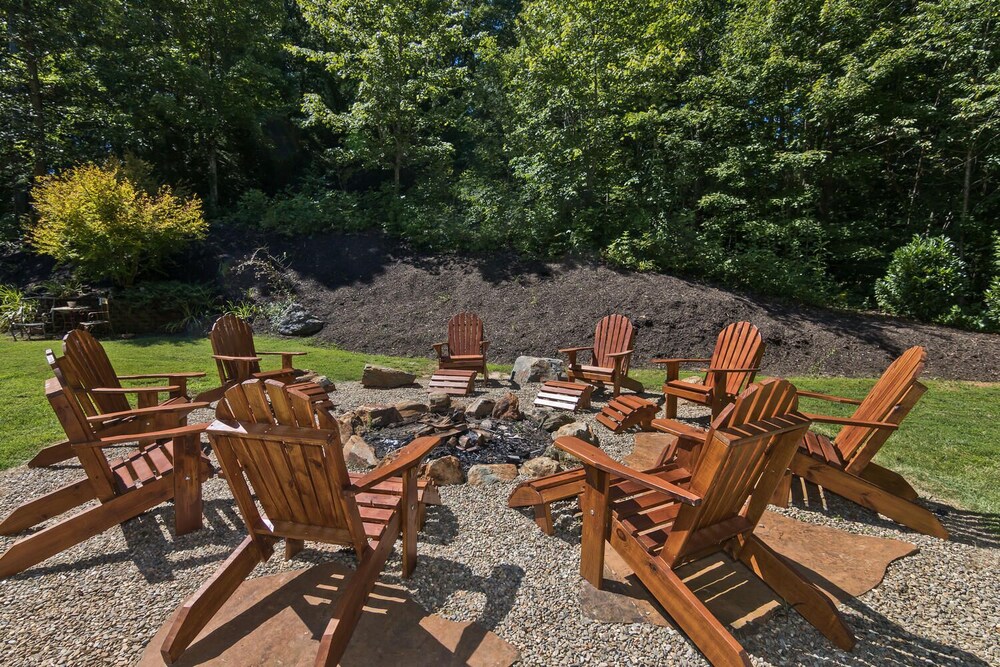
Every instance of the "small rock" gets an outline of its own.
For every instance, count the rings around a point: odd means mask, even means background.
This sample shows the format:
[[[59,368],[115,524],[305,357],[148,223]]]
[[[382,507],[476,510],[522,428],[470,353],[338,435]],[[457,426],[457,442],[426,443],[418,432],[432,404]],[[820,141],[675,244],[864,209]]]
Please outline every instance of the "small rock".
[[[291,303],[279,317],[277,324],[277,330],[279,334],[289,336],[309,336],[319,332],[326,323],[316,317],[299,303]]]
[[[524,416],[520,413],[519,406],[519,400],[517,395],[509,392],[498,400],[493,408],[492,417],[498,419],[520,420]]]
[[[559,462],[553,459],[545,456],[541,456],[526,461],[521,467],[520,472],[525,475],[534,478],[553,474],[559,471]]]
[[[436,413],[442,413],[447,411],[451,406],[451,399],[450,395],[444,393],[436,392],[430,394],[428,399],[430,411]]]
[[[362,424],[369,428],[383,428],[403,420],[401,416],[394,406],[386,405],[364,405],[356,408],[355,412]]]
[[[373,467],[378,463],[378,459],[373,448],[364,439],[357,435],[352,435],[344,446],[343,449],[346,464],[361,467]]]
[[[486,397],[479,397],[466,407],[466,414],[475,418],[480,418],[489,417],[492,413],[495,403],[493,399]]]
[[[515,361],[510,377],[511,381],[518,385],[522,385],[531,382],[540,382],[564,379],[565,365],[561,359],[526,356],[519,356]]]
[[[296,377],[296,382],[312,382],[320,386],[325,391],[329,393],[336,390],[336,386],[327,376],[319,374],[314,371],[307,370]]]
[[[356,416],[352,411],[337,418],[339,429],[341,442],[345,443],[355,434],[354,425],[354,420]]]
[[[595,446],[600,446],[600,441],[598,437],[592,430],[589,425],[583,422],[573,422],[559,428],[552,436],[554,440],[560,437],[569,436],[578,438]]]
[[[370,364],[366,364],[363,371],[361,382],[364,387],[369,388],[379,388],[386,389],[395,388],[412,385],[416,379],[416,375],[399,370]]]
[[[480,422],[480,427],[485,430],[490,430],[494,428],[494,422],[490,419],[485,419]]]
[[[576,457],[552,444],[545,449],[543,456],[554,459],[559,462],[562,467],[566,468],[580,466],[580,461]]]
[[[417,401],[402,401],[394,406],[404,420],[421,414],[425,414],[429,409],[428,405]]]
[[[516,465],[511,464],[478,464],[471,467],[468,474],[468,484],[476,486],[486,484],[491,484],[503,481],[511,481],[515,479],[518,473]]]
[[[465,483],[466,479],[457,457],[449,455],[430,461],[422,466],[420,472],[421,477],[426,477],[433,481],[440,486],[459,484]]]

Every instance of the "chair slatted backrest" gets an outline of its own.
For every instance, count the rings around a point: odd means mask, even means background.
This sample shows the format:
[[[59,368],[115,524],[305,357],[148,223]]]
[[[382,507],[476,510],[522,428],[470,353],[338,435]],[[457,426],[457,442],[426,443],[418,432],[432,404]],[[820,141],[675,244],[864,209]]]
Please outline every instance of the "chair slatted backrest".
[[[256,540],[262,535],[315,540],[351,545],[361,554],[367,547],[367,540],[357,504],[345,490],[351,485],[340,442],[339,429],[317,429],[314,410],[307,396],[272,379],[265,382],[254,379],[235,385],[226,391],[224,400],[235,421],[217,421],[207,430],[213,447],[251,535]],[[263,516],[253,501],[253,494],[258,498]]]
[[[859,420],[885,422],[899,424],[927,388],[917,381],[926,363],[926,352],[922,346],[915,346],[908,349],[889,366],[872,388],[855,411],[852,417]],[[836,437],[834,443],[850,471],[858,471],[868,464],[890,435],[891,431],[860,426],[843,426]]]
[[[630,320],[625,316],[618,314],[612,314],[601,319],[595,328],[594,347],[594,365],[607,368],[614,366],[614,360],[607,355],[623,352],[632,349],[635,338],[635,330]],[[623,361],[622,372],[627,374],[631,360],[627,358]]]
[[[66,377],[74,386],[84,389],[105,388],[120,388],[121,386],[113,366],[102,345],[87,330],[75,329],[67,333],[63,339],[63,347],[64,359],[68,359],[72,367],[72,378]],[[127,397],[122,394],[92,394],[91,398],[101,413],[110,413],[131,410]]]
[[[811,422],[798,411],[794,386],[785,380],[773,379],[747,388],[736,403],[726,408],[726,419],[759,417],[736,425],[723,422],[710,434],[701,453],[689,489],[703,498],[700,506],[681,505],[674,524],[660,555],[671,567],[689,557],[697,557],[721,547],[727,540],[753,531]]]
[[[244,320],[233,314],[226,314],[216,320],[209,335],[210,341],[214,354],[219,355],[241,357],[256,357],[252,327]],[[241,382],[250,376],[243,377],[242,368],[247,368],[250,374],[257,373],[261,371],[259,362],[251,362],[247,364],[231,361],[216,360],[221,382],[224,385],[230,382]]]
[[[54,376],[46,380],[45,387],[46,397],[54,411],[70,443],[75,444],[91,442],[100,439],[88,419],[88,413],[84,408],[88,406],[93,409],[86,394],[74,390],[73,384],[67,380],[67,371],[71,372],[72,362],[66,357],[56,358],[52,350],[46,350],[46,356]],[[107,500],[117,494],[110,465],[103,450],[96,447],[81,447],[76,449],[76,453],[100,500]]]
[[[710,368],[758,368],[766,346],[757,327],[748,322],[738,322],[725,327],[720,333],[710,361]],[[733,396],[737,395],[754,380],[757,371],[726,373],[726,393]],[[705,380],[706,386],[714,386],[715,378],[712,373],[708,373]]]
[[[481,344],[484,339],[484,327],[483,322],[479,316],[470,312],[461,312],[452,317],[448,324],[448,347],[451,355],[481,355]]]

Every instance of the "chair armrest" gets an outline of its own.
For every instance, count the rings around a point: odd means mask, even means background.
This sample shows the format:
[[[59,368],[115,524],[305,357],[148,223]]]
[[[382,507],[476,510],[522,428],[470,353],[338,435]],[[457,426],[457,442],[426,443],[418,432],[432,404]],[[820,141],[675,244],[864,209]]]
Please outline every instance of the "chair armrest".
[[[571,347],[567,348],[562,348],[557,351],[560,353],[568,354],[571,353],[576,353],[584,351],[592,351],[593,347]]]
[[[107,388],[101,387],[82,390],[86,393],[97,394],[125,394],[132,393],[141,394],[150,393],[173,392],[179,391],[180,387],[176,385],[171,385],[167,386],[150,386],[122,388]]]
[[[581,460],[584,464],[636,483],[646,488],[664,493],[683,503],[694,506],[701,505],[702,498],[696,494],[661,479],[655,476],[640,472],[626,466],[611,458],[601,450],[580,439],[570,436],[559,437],[555,442],[556,447],[571,454]]]
[[[721,373],[734,372],[754,372],[759,371],[759,367],[710,367],[704,370],[707,372],[717,372]]]
[[[99,448],[122,445],[139,440],[150,440],[171,439],[203,433],[210,426],[207,422],[159,431],[131,434],[124,434],[106,437],[98,440],[80,443],[72,443],[73,447]]]
[[[898,429],[898,425],[890,423],[864,420],[855,419],[850,417],[839,417],[835,416],[806,413],[801,413],[809,419],[815,422],[827,423],[848,426],[855,426],[879,429],[893,430]]]
[[[418,465],[428,453],[440,444],[442,438],[437,436],[418,437],[400,451],[394,460],[384,467],[375,469],[362,477],[350,486],[350,490],[356,493],[366,491],[389,478],[397,476],[404,471]]]
[[[489,340],[485,340],[480,342],[480,350],[482,354],[485,354],[490,345],[490,341]]]
[[[212,357],[217,360],[225,361],[250,362],[257,362],[261,361],[261,358],[257,356],[253,356],[247,357],[241,356],[219,355],[213,354]]]
[[[432,346],[439,358],[444,358],[450,356],[450,347],[447,352],[443,349],[448,347],[448,342],[434,343]]]
[[[854,399],[850,398],[824,394],[816,392],[797,390],[796,394],[800,397],[804,397],[829,401],[839,403],[856,405],[860,405],[862,401],[858,399]]]
[[[117,380],[159,379],[168,379],[173,377],[186,378],[194,378],[203,377],[207,374],[204,372],[181,372],[177,373],[144,374],[128,375],[121,375],[117,376]]]
[[[650,361],[656,364],[683,363],[703,363],[710,362],[711,358],[655,358]]]
[[[309,353],[305,352],[282,352],[260,351],[259,350],[255,353],[258,355],[283,356],[303,356]]]
[[[606,356],[613,358],[620,358],[629,356],[634,353],[634,350],[629,350],[614,353],[610,353]]]
[[[93,423],[97,423],[130,417],[149,415],[176,413],[186,413],[198,409],[211,407],[209,402],[190,402],[188,403],[180,403],[156,406],[102,414],[88,417],[87,421]]]

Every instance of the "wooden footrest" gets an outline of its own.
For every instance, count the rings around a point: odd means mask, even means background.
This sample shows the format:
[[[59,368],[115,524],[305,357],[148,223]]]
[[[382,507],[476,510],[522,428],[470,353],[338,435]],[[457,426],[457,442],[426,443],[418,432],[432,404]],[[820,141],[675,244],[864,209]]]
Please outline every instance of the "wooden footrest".
[[[591,403],[591,397],[594,387],[589,384],[573,382],[549,381],[544,383],[534,402],[535,406],[574,411],[583,408],[589,408]]]
[[[450,369],[439,369],[432,375],[429,386],[429,390],[433,392],[442,392],[450,395],[465,396],[473,392],[477,371]]]
[[[614,433],[619,433],[638,426],[641,430],[650,430],[650,425],[658,410],[658,406],[654,403],[632,396],[621,395],[611,400],[595,418]]]

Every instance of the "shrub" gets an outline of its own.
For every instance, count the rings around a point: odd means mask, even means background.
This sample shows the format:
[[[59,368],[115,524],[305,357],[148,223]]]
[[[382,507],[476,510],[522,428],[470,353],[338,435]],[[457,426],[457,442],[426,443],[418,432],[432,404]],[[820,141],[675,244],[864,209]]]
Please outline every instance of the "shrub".
[[[163,328],[169,332],[176,332],[184,330],[197,323],[216,309],[217,295],[211,288],[201,284],[186,283],[177,281],[145,281],[136,286],[122,289],[117,291],[114,298],[115,309],[120,311],[123,317],[128,319],[144,312],[152,312],[166,314],[173,319]]]
[[[105,166],[83,165],[58,175],[42,177],[37,181],[33,194],[38,220],[29,231],[29,241],[38,252],[49,255],[62,263],[73,263],[81,277],[111,280],[121,286],[130,287],[140,270],[156,268],[164,258],[180,249],[191,240],[203,238],[207,228],[198,198],[180,200],[166,185],[154,194],[147,193],[127,178],[118,164]]]
[[[993,260],[994,268],[994,275],[987,289],[984,294],[985,313],[984,318],[989,328],[996,330],[1000,330],[1000,233],[994,234],[994,256]]]
[[[13,286],[0,284],[0,332],[5,332],[9,330],[11,324],[19,315],[23,308],[27,308],[27,302],[24,293],[20,290]]]
[[[875,294],[878,305],[887,312],[926,321],[938,321],[953,316],[953,308],[968,288],[968,281],[965,264],[957,254],[953,242],[946,237],[922,237],[917,235],[907,244],[895,250],[884,278],[878,280],[875,286]]]

